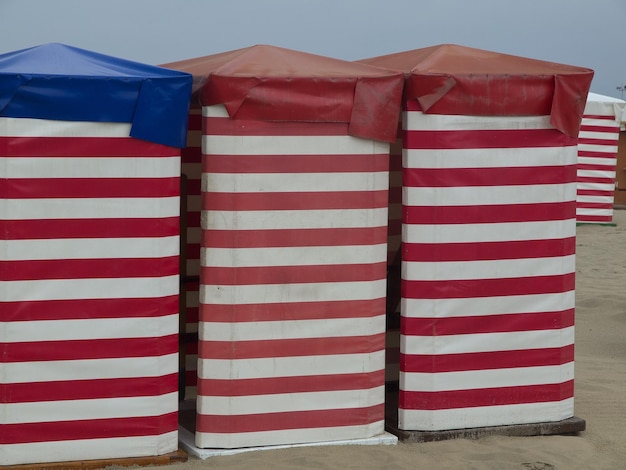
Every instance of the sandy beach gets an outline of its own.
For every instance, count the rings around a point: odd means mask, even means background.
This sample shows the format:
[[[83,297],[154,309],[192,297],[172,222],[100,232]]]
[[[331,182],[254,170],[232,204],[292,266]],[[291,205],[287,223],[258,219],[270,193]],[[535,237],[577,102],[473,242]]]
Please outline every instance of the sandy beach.
[[[419,469],[533,469],[537,470],[558,469],[614,470],[626,468],[626,320],[626,210],[616,210],[614,217],[615,226],[581,225],[577,231],[576,330],[575,355],[575,415],[585,420],[587,430],[576,436],[503,437],[491,436],[473,440],[459,439],[430,443],[404,443],[388,446],[323,446],[254,451],[235,455],[213,457],[203,460],[190,456],[188,462],[161,467],[170,470],[233,469],[386,469],[406,468]]]

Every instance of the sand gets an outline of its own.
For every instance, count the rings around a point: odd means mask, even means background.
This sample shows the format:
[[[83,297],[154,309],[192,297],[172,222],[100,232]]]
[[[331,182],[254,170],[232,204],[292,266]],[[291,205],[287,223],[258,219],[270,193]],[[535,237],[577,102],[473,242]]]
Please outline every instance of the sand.
[[[392,446],[326,446],[255,451],[236,455],[212,457],[202,460],[191,456],[185,464],[176,464],[160,468],[172,470],[235,469],[395,469],[399,468],[424,469],[501,469],[564,469],[607,470],[626,469],[626,210],[617,210],[614,216],[616,226],[582,225],[577,229],[576,329],[575,358],[575,415],[586,420],[587,430],[576,436],[505,437],[491,436],[474,440],[460,439],[431,443],[400,444]]]

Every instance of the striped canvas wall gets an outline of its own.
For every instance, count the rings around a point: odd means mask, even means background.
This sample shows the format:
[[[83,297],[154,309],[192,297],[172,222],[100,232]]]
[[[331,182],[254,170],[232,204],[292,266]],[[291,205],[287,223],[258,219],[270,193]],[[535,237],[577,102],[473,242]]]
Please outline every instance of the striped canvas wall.
[[[621,112],[616,112],[616,107],[623,109],[623,104],[615,101],[602,101],[588,100],[585,109],[579,134],[578,153],[577,198],[576,214],[577,222],[581,223],[612,224],[617,155],[620,127]]]
[[[228,448],[363,438],[381,434],[384,428],[385,321],[389,145],[347,136],[347,125],[316,123],[272,123],[229,119],[223,107],[204,107],[202,233],[200,306],[197,446]]]
[[[422,114],[412,101],[404,117],[403,194],[403,220],[402,319],[399,425],[400,429],[429,431],[562,420],[573,416],[576,141],[549,127],[549,117],[477,117]]]
[[[42,462],[158,455],[177,450],[179,182],[180,150],[129,138],[130,125],[0,118],[0,176],[3,181],[0,213],[4,231],[0,243],[0,339],[2,354],[0,361],[0,465]]]
[[[200,220],[201,206],[201,166],[202,152],[201,148],[202,122],[202,115],[201,106],[191,107],[188,125],[188,135],[186,148],[182,149],[182,173],[186,178],[186,241],[184,270],[182,274],[181,295],[184,295],[185,305],[185,315],[184,344],[183,349],[185,364],[185,399],[195,399],[197,392],[197,376],[198,344],[197,340],[199,309],[200,240],[201,236]]]

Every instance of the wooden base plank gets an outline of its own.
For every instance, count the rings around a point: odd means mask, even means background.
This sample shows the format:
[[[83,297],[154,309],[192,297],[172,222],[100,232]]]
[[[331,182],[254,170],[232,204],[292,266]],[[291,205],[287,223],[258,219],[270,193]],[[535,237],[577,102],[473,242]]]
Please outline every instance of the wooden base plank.
[[[166,454],[158,456],[153,456],[121,458],[75,461],[55,462],[25,464],[4,466],[0,466],[1,470],[63,470],[86,469],[93,470],[113,466],[131,467],[134,466],[153,466],[168,465],[176,463],[185,463],[188,459],[188,455],[184,450],[180,449],[179,450]]]

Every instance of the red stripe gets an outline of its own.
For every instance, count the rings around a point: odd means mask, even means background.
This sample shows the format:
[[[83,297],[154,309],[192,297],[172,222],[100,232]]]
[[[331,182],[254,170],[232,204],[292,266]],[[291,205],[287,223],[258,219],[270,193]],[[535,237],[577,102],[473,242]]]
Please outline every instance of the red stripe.
[[[402,186],[391,186],[388,191],[389,195],[389,204],[401,204],[402,202]]]
[[[204,118],[201,112],[197,113],[191,113],[189,114],[188,123],[188,130],[202,130],[202,126]]]
[[[261,174],[270,173],[294,173],[298,174],[315,173],[377,172],[387,172],[389,168],[389,154],[343,154],[335,155],[331,154],[305,155],[230,155],[210,154],[204,156],[202,167],[203,173]]]
[[[385,351],[386,351],[385,363],[388,364],[399,364],[400,360],[400,350],[399,346],[395,347],[387,347]]]
[[[348,136],[349,123],[316,122],[314,123],[308,122],[293,122],[287,121],[275,122],[255,120],[234,119],[221,117],[203,117],[203,131],[205,135],[253,136]]]
[[[613,209],[613,203],[611,202],[607,203],[603,203],[597,202],[598,203],[590,202],[578,202],[577,207],[581,209],[585,208],[588,209]]]
[[[556,366],[569,363],[574,361],[574,344],[558,348],[550,348],[470,353],[423,355],[400,354],[400,370],[406,373],[440,373],[464,371],[489,370],[529,367]]]
[[[28,321],[105,318],[144,317],[155,317],[176,314],[179,308],[178,295],[173,296],[151,298],[111,299],[52,300],[8,302],[0,303],[2,307],[2,321]]]
[[[577,220],[579,222],[588,222],[607,223],[611,223],[612,221],[612,216],[610,215],[586,215],[582,216],[579,216]]]
[[[321,210],[344,209],[363,209],[388,208],[388,190],[379,191],[340,191],[318,192],[263,192],[241,193],[227,193],[207,192],[202,195],[202,210],[244,211],[267,210]]]
[[[611,191],[605,190],[581,189],[578,189],[577,191],[577,195],[584,196],[582,195],[593,196],[614,197],[614,191],[610,190]]]
[[[278,303],[240,304],[227,305],[211,304],[201,304],[199,308],[200,321],[209,322],[225,322],[230,323],[256,321],[279,321],[334,318],[364,318],[378,316],[385,311],[386,297],[380,299],[349,301],[333,301]]]
[[[189,146],[184,149],[182,149],[181,154],[181,162],[184,164],[188,164],[193,163],[197,164],[201,163],[202,159],[202,154],[201,147]]]
[[[601,125],[603,126],[596,125],[592,125],[584,124],[584,120],[582,125],[581,123],[580,130],[582,132],[586,131],[591,132],[601,132],[612,133],[619,136],[619,130],[620,130],[619,126],[615,125]],[[609,119],[613,120],[613,117],[609,117]],[[586,117],[582,118],[586,120]]]
[[[2,385],[6,393],[4,403],[22,403],[47,401],[80,400],[106,398],[156,396],[171,393],[178,390],[178,373],[160,376],[104,379],[73,380],[50,382],[7,383]]]
[[[293,357],[327,355],[356,354],[383,351],[385,347],[385,333],[380,333],[375,335],[363,336],[355,336],[266,340],[234,341],[199,341],[199,357],[205,359],[225,359],[229,360],[240,359],[265,358]]]
[[[133,138],[123,137],[10,137],[0,137],[0,147],[6,149],[5,157],[125,157],[168,157],[180,155],[180,149]]]
[[[45,279],[84,279],[154,277],[170,276],[179,274],[179,256],[174,256],[159,258],[137,258],[85,259],[24,260],[12,261],[0,261],[0,281],[34,280]]]
[[[463,243],[403,243],[403,260],[409,262],[465,261],[535,258],[567,256],[575,254],[576,242],[576,237],[560,239],[532,240],[491,242]]]
[[[617,138],[609,139],[597,139],[580,137],[578,141],[579,145],[581,144],[586,145],[600,145],[613,146],[617,146],[619,142]]]
[[[403,224],[465,224],[546,221],[574,219],[576,206],[575,201],[529,204],[476,205],[458,206],[403,206]]]
[[[228,380],[216,379],[207,379],[199,378],[198,383],[198,395],[205,397],[220,396],[227,397],[276,394],[283,393],[291,393],[312,392],[369,389],[380,386],[384,383],[384,370],[365,373],[324,375],[287,377],[276,377]]]
[[[515,130],[501,129],[487,129],[483,130],[403,130],[403,137],[404,149],[466,149],[489,148],[514,148],[574,146],[578,143],[576,138],[569,137],[555,129],[543,129],[529,130],[519,129]]]
[[[4,231],[8,240],[31,239],[89,238],[165,237],[178,235],[180,230],[179,217],[168,217],[170,218],[110,219],[51,219],[29,220],[2,220]]]
[[[188,179],[187,182],[187,194],[190,195],[199,195],[202,193],[201,188],[201,179],[200,177],[197,179]]]
[[[159,416],[101,419],[90,419],[71,421],[24,423],[14,424],[3,424],[3,432],[0,436],[0,444],[13,444],[58,441],[68,441],[90,439],[98,439],[143,436],[153,436],[178,430],[178,413],[174,412]]]
[[[573,380],[558,384],[549,384],[535,385],[450,391],[423,392],[399,391],[399,408],[406,410],[439,410],[460,408],[481,407],[530,403],[536,403],[560,401],[573,397]]]
[[[128,198],[139,197],[171,197],[180,195],[180,180],[178,176],[171,178],[53,178],[24,179],[14,178],[6,179],[0,191],[0,197],[8,199],[55,198],[117,198],[124,197]]]
[[[334,229],[330,228],[314,229],[244,230],[202,230],[202,245],[208,248],[249,248],[303,246],[315,246],[372,245],[386,243],[387,239],[387,226],[366,228],[340,228]]]
[[[578,149],[578,157],[599,158],[613,158],[617,156],[616,152],[602,149],[602,151],[592,151]]]
[[[192,370],[190,371],[186,371],[185,376],[185,382],[186,386],[192,387],[196,387],[198,382],[197,372],[196,370]]]
[[[582,119],[593,119],[606,120],[615,121],[615,116],[613,115],[600,115],[584,114]]]
[[[575,181],[576,175],[576,165],[568,165],[564,166],[526,167],[473,168],[424,168],[406,169],[403,173],[403,186],[416,187],[456,187],[493,186],[495,181],[499,186],[516,185],[557,184],[563,184]]]
[[[81,360],[115,358],[148,357],[160,356],[178,352],[178,334],[164,336],[144,338],[126,338],[48,341],[9,343],[0,343],[3,348],[3,363],[18,362]]]
[[[372,281],[386,279],[387,262],[384,261],[379,263],[361,264],[308,265],[296,266],[269,266],[247,267],[202,267],[200,274],[204,285],[250,285],[312,283],[337,282]]]
[[[401,317],[401,330],[403,335],[418,336],[436,336],[523,331],[549,330],[566,328],[574,325],[574,308],[564,311],[531,313],[484,315],[461,317],[431,318],[423,318]]]
[[[278,430],[323,428],[366,425],[384,420],[384,404],[368,407],[358,408],[301,411],[238,415],[229,414],[223,415],[208,415],[198,414],[197,419],[197,432],[206,433],[217,433],[232,434]]]
[[[579,176],[577,179],[577,183],[587,183],[606,184],[610,184],[614,185],[615,181],[613,177],[595,177]]]
[[[409,299],[436,299],[471,298],[558,293],[568,292],[574,290],[575,273],[561,275],[495,279],[487,279],[420,281],[402,281],[402,297]]]
[[[589,164],[579,163],[578,166],[578,171],[584,170],[588,170],[611,171],[615,171],[615,167],[617,162],[615,159],[610,165],[604,164]]]
[[[187,260],[198,260],[200,257],[201,247],[200,243],[188,243],[186,247],[186,252]]]

